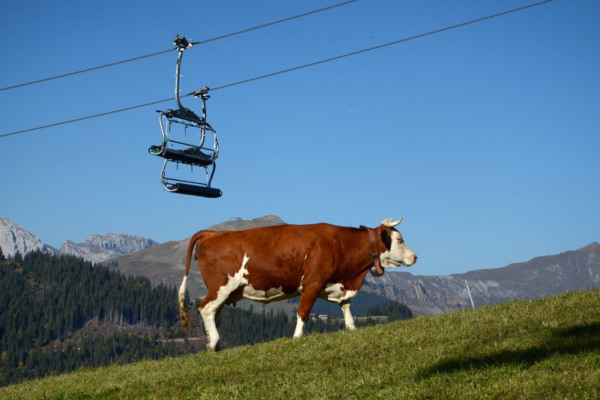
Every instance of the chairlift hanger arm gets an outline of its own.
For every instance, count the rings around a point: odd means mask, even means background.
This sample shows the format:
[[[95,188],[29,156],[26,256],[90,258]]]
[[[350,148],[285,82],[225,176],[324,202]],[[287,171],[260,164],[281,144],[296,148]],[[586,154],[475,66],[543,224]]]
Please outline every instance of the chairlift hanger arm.
[[[178,56],[176,69],[176,73],[175,78],[176,76],[175,94],[176,102],[180,110],[185,110],[180,101],[180,74],[181,64],[183,53],[185,49],[180,47],[178,51]]]

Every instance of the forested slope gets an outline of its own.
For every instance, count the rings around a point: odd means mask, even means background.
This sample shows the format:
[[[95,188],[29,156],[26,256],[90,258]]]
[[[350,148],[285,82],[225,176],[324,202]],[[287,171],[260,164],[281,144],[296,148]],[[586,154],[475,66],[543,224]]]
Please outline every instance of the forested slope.
[[[115,363],[123,364],[146,359],[157,359],[195,352],[204,348],[205,337],[199,312],[192,312],[196,328],[189,341],[181,332],[177,305],[177,289],[160,284],[153,288],[148,278],[127,276],[109,267],[91,263],[73,256],[54,256],[37,251],[28,253],[24,257],[17,253],[13,259],[5,259],[0,250],[0,386],[36,378],[65,373],[84,367],[106,366]],[[283,313],[268,312],[260,308],[248,310],[226,307],[218,321],[224,348],[268,341],[279,338],[292,336],[296,322]],[[392,320],[398,318],[397,311],[407,307],[394,302],[383,303],[381,309],[379,295],[372,298],[367,295],[366,299],[360,300],[358,309],[370,308],[369,315],[381,315],[382,311]],[[324,321],[319,319],[309,321],[304,329],[306,333],[336,331],[344,328],[343,322],[330,319]],[[357,325],[369,325],[377,323],[377,319],[369,319]],[[316,313],[325,311],[317,305]]]
[[[0,385],[74,370],[82,366],[107,365],[114,362],[125,362],[177,354],[174,345],[152,340],[151,331],[157,339],[157,332],[162,330],[166,333],[177,321],[175,310],[176,289],[163,286],[152,288],[148,279],[141,277],[126,277],[105,267],[97,266],[73,256],[53,256],[39,252],[30,252],[24,257],[17,253],[14,260],[0,261]],[[80,330],[91,323],[103,324],[104,330],[92,329],[90,335]],[[139,327],[137,335],[130,334],[132,327]]]

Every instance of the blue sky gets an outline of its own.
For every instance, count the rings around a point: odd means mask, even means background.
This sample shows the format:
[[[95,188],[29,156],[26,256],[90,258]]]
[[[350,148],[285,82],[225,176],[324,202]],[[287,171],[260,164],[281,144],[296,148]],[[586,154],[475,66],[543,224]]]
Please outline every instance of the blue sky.
[[[148,146],[160,143],[157,109],[176,108],[173,102],[26,133],[0,138],[1,213],[56,248],[66,239],[82,242],[92,233],[122,232],[144,236],[160,242],[183,239],[208,226],[235,217],[247,219],[273,214],[292,224],[326,222],[346,226],[377,226],[384,218],[404,216],[400,230],[420,260],[409,272],[425,275],[442,275],[500,266],[579,248],[600,239],[600,2],[585,0],[557,0],[537,7],[340,60],[212,92],[208,105],[208,122],[217,130],[221,149],[213,185],[225,193],[220,199],[205,199],[164,193],[158,179],[162,160],[147,153]],[[43,2],[5,2],[0,9],[1,88],[170,49],[176,32],[198,42],[343,2],[339,1],[159,1]],[[259,30],[197,46],[184,53],[181,87],[184,94],[207,85],[213,88],[432,31],[526,5],[536,1],[455,0],[449,1],[361,0],[351,4]],[[176,51],[162,55],[74,76],[0,92],[3,134],[173,97]],[[200,101],[184,97],[182,104],[200,113]]]

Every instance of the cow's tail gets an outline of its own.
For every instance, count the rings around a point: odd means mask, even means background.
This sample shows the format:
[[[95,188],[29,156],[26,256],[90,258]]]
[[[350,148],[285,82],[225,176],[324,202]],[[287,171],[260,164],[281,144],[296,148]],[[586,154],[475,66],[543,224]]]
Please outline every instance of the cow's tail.
[[[182,329],[185,333],[189,334],[191,329],[193,328],[193,324],[189,316],[185,300],[186,286],[187,279],[189,272],[191,261],[192,255],[196,244],[202,237],[202,232],[197,232],[192,238],[189,245],[188,250],[186,264],[186,268],[185,273],[182,284],[180,288],[178,296],[178,300],[180,312],[180,316],[182,325]]]

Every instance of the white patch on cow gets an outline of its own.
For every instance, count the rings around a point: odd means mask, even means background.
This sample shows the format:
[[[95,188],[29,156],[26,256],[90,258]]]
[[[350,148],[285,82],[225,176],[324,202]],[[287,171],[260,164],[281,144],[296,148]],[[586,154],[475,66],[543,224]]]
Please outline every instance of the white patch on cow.
[[[283,287],[275,288],[268,289],[267,291],[261,290],[257,290],[251,285],[245,285],[243,291],[242,296],[244,298],[263,303],[269,303],[275,301],[283,300],[297,296],[297,294],[295,293],[288,294],[283,292]]]
[[[248,271],[245,267],[249,259],[245,253],[240,270],[233,276],[229,276],[227,283],[219,289],[216,299],[206,304],[200,311],[202,315],[209,340],[207,345],[207,349],[212,350],[216,350],[216,347],[219,340],[219,335],[216,327],[215,318],[217,312],[221,309],[231,293],[243,285],[248,284],[248,280],[243,276],[248,274]]]
[[[416,256],[404,242],[400,233],[392,228],[391,249],[381,254],[380,257],[381,264],[383,268],[394,268],[402,265],[406,266],[410,266],[416,262]]]
[[[355,325],[354,320],[351,313],[351,305],[349,301],[342,304],[341,303],[341,307],[345,321],[346,329],[352,330],[356,329]]]
[[[341,283],[329,283],[324,290],[320,291],[319,297],[335,303],[340,303],[353,297],[357,294],[358,290],[346,290]]]
[[[303,331],[304,321],[299,317],[301,316],[297,316],[297,323],[293,337],[295,338],[299,338],[303,336]]]
[[[297,293],[300,294],[302,293],[303,289],[303,282],[302,282],[304,278],[304,274],[301,278],[300,285],[297,290]]]

